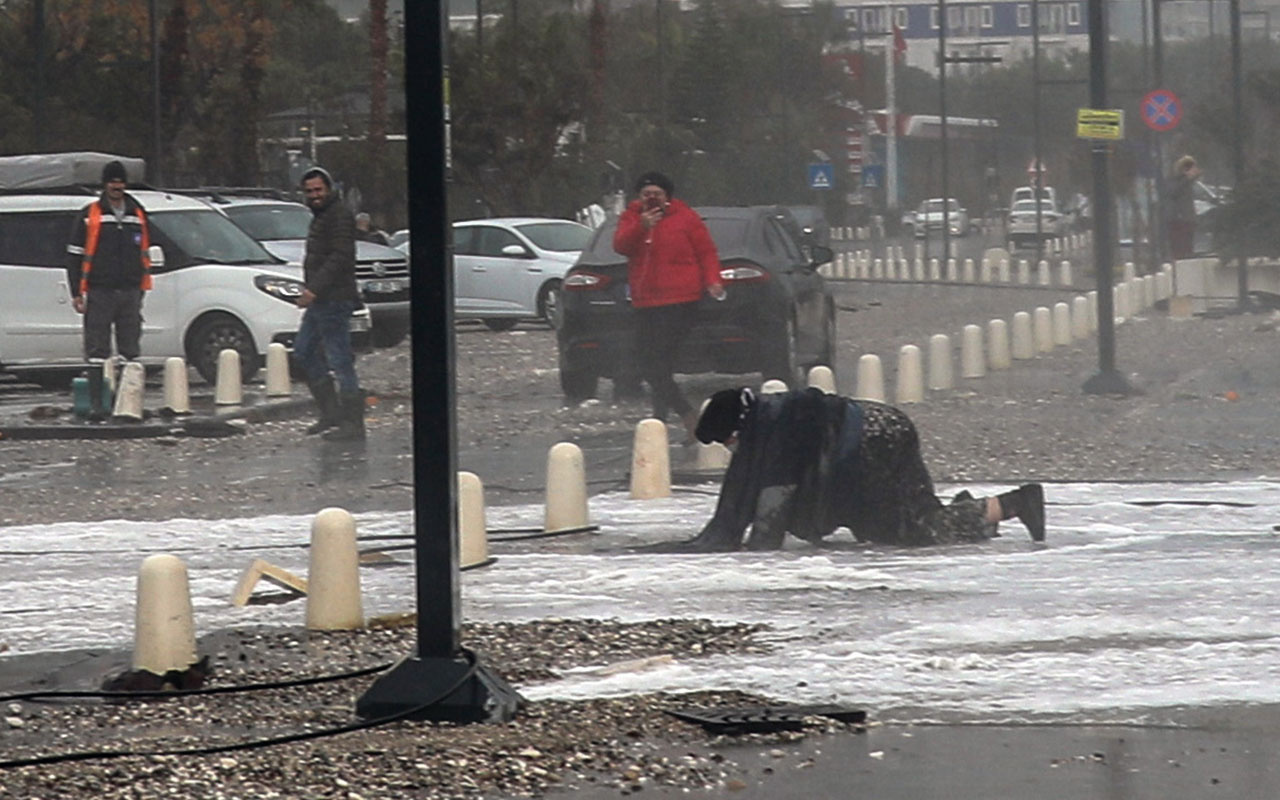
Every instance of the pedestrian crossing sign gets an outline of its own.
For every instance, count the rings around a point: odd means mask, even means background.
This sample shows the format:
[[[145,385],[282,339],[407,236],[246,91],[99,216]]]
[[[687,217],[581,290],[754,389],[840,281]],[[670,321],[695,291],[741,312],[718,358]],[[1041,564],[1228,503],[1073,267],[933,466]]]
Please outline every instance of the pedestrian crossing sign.
[[[810,189],[819,190],[829,190],[833,188],[834,182],[834,166],[830,163],[815,163],[808,165],[808,181]]]

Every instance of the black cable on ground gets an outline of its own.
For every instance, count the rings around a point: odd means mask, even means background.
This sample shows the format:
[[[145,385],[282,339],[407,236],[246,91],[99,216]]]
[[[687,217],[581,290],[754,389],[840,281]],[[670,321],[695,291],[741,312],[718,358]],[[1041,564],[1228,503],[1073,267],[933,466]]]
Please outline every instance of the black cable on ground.
[[[394,662],[383,664],[343,673],[291,680],[185,690],[163,690],[119,692],[100,690],[47,690],[27,692],[6,696],[0,696],[0,702],[43,700],[62,698],[95,698],[116,700],[172,698],[207,695],[230,694],[306,686],[367,676],[390,669]]]
[[[430,701],[387,716],[336,727],[232,744],[201,748],[154,750],[86,751],[0,761],[0,769],[112,758],[133,757],[206,755],[254,749],[339,735],[380,726],[411,717],[441,702],[474,676],[478,668],[478,660],[473,652],[463,647],[462,651],[469,663],[468,669],[452,684]]]

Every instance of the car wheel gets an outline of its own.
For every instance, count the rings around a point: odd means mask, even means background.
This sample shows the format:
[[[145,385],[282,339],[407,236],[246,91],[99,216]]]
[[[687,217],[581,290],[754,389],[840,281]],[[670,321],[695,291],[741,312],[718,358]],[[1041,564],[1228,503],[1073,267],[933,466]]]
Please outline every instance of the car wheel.
[[[552,280],[543,285],[539,292],[536,307],[540,318],[544,321],[554,330],[559,329],[563,323],[563,311],[561,293],[561,282],[557,280]]]
[[[804,384],[804,378],[800,375],[801,369],[797,359],[795,337],[795,323],[789,317],[785,325],[778,330],[764,346],[765,354],[762,376],[764,380],[776,379],[785,382],[789,389],[801,388]]]
[[[370,330],[370,342],[374,347],[381,348],[393,347],[401,343],[407,335],[409,329],[405,326],[395,325],[375,325]]]
[[[578,368],[567,368],[562,366],[559,371],[561,389],[567,401],[576,403],[596,396],[599,376],[590,370]]]
[[[259,359],[250,332],[239,320],[229,314],[215,313],[202,317],[192,328],[187,338],[187,360],[208,384],[216,383],[219,354],[225,349],[235,349],[240,355],[242,382],[249,382],[260,369]]]
[[[505,332],[514,329],[518,323],[518,319],[512,318],[488,318],[483,320],[484,325],[492,331],[497,332]]]

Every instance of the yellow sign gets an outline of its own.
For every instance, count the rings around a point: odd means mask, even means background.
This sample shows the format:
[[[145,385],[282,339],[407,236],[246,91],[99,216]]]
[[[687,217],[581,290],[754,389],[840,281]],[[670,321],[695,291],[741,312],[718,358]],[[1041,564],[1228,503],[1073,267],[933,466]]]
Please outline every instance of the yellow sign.
[[[1113,110],[1082,108],[1077,112],[1077,138],[1108,140],[1119,140],[1124,138],[1124,110]]]

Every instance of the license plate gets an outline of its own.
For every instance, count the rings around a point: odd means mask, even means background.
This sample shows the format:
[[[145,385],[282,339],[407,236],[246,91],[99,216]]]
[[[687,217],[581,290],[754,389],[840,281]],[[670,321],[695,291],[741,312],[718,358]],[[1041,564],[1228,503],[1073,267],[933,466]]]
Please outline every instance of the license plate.
[[[399,280],[376,280],[366,283],[364,288],[367,293],[382,294],[401,292],[405,287],[404,282]]]
[[[369,317],[366,314],[361,316],[353,316],[350,320],[350,330],[353,332],[362,332],[369,331],[371,326]]]

